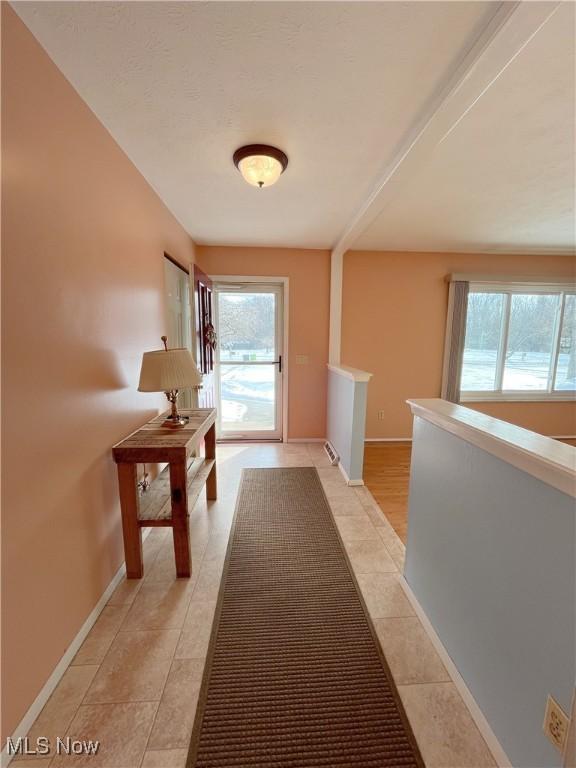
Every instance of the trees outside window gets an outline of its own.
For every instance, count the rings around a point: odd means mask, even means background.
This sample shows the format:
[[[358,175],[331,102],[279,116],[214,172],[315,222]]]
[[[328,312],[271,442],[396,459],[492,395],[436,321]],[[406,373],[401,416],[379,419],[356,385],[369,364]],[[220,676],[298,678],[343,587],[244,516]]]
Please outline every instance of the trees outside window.
[[[488,398],[513,393],[535,394],[539,399],[547,395],[554,396],[576,390],[576,294],[559,289],[555,290],[543,286],[536,289],[482,288],[471,285],[469,294],[461,384],[461,392],[465,399],[472,399],[470,394],[479,393]]]

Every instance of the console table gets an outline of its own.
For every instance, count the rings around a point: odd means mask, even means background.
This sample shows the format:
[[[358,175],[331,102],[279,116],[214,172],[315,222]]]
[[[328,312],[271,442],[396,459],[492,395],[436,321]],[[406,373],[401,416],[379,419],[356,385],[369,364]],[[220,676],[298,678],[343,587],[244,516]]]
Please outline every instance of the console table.
[[[182,415],[189,416],[189,423],[179,428],[165,426],[166,413],[156,417],[118,443],[113,448],[113,457],[117,464],[127,578],[141,578],[143,574],[142,543],[141,528],[153,526],[172,527],[177,577],[191,576],[191,559],[188,514],[205,484],[207,499],[217,499],[217,485],[215,455],[215,430],[216,410],[207,408],[181,410]],[[150,489],[140,498],[137,485],[137,463],[168,463],[169,467],[155,480]],[[205,442],[205,458],[197,458],[193,456],[203,438]]]

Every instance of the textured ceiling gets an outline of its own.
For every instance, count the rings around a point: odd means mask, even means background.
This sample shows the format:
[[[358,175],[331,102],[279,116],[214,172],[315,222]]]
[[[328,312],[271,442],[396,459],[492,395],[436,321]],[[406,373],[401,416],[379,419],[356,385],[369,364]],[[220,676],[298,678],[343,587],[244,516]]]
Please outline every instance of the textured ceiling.
[[[419,117],[426,112],[434,96],[498,8],[499,3],[477,2],[20,2],[12,5],[45,49],[174,214],[198,243],[330,247],[336,242]],[[573,46],[567,26],[540,34],[422,167],[418,183],[403,189],[354,246],[372,248],[481,250],[485,246],[564,245],[569,238],[572,184],[569,146],[573,124],[572,78]],[[288,153],[291,165],[275,187],[260,190],[247,186],[232,164],[232,152],[243,143],[274,143]]]
[[[483,3],[184,2],[180,3],[24,2],[13,6],[45,49],[172,211],[198,242],[325,247],[335,242],[346,221],[361,204],[375,178],[450,67],[482,27],[493,10]],[[232,153],[239,145],[255,142],[274,143],[289,154],[290,166],[276,186],[261,191],[247,186],[232,164]]]
[[[410,181],[353,245],[359,249],[372,249],[409,250],[535,252],[560,252],[575,247],[575,66],[574,5],[566,2],[547,22],[419,169]]]

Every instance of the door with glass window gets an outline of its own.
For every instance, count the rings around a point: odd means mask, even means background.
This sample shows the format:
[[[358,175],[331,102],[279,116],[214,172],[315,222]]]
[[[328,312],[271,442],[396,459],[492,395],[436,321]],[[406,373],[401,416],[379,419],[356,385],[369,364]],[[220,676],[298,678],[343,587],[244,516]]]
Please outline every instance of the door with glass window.
[[[281,285],[267,285],[256,283],[215,283],[216,330],[218,340],[215,366],[218,400],[218,437],[222,440],[282,440],[282,382],[283,374],[282,347],[283,291]]]

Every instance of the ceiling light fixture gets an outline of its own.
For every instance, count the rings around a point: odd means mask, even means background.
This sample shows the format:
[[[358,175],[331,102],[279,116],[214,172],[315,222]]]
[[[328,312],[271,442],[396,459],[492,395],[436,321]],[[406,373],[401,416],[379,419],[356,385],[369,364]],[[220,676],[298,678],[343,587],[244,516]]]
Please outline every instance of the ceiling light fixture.
[[[260,188],[270,186],[277,181],[288,165],[288,157],[284,152],[277,148],[268,145],[254,144],[241,147],[234,152],[233,161],[247,183]]]

